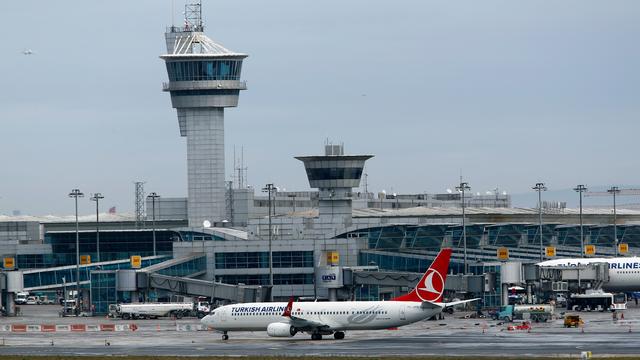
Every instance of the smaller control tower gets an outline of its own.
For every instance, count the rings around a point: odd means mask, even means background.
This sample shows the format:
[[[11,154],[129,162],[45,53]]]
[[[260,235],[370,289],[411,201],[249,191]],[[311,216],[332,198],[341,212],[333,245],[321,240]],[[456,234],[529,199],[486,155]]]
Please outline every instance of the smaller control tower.
[[[187,206],[189,226],[199,227],[208,222],[215,224],[227,219],[225,197],[224,114],[224,107],[237,107],[240,90],[246,90],[246,83],[240,80],[243,60],[248,55],[231,51],[213,41],[205,35],[202,19],[201,2],[185,5],[185,23],[183,27],[170,26],[165,34],[167,53],[160,56],[166,63],[169,82],[163,84],[163,90],[170,93],[172,106],[176,108],[181,136],[187,139],[188,202]]]
[[[300,156],[295,158],[303,162],[311,188],[319,188],[319,210],[320,224],[339,224],[345,227],[350,226],[352,221],[352,188],[359,187],[365,161],[373,157],[373,155],[344,155],[344,146],[327,144],[325,148],[325,156]]]

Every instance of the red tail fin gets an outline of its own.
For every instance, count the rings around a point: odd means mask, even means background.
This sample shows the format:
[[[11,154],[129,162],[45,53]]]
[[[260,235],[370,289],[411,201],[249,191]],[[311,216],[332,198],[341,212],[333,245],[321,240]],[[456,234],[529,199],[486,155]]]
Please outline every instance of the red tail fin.
[[[291,297],[290,298],[282,315],[284,317],[291,317],[292,306],[294,299],[295,298]]]
[[[414,289],[409,293],[393,299],[396,301],[409,301],[420,302],[424,301],[441,302],[444,290],[444,286],[448,270],[452,249],[448,248],[445,248],[441,250]]]

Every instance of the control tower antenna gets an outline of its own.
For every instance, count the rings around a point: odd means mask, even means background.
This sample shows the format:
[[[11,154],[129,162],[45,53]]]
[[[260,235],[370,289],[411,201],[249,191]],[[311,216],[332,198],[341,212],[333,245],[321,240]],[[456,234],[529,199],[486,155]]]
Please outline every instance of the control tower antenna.
[[[204,28],[202,18],[202,9],[201,0],[196,3],[189,3],[185,4],[185,30],[189,30],[197,32],[203,32]]]
[[[240,189],[244,188],[246,183],[246,173],[249,168],[244,166],[244,146],[241,146],[240,158],[236,154],[236,148],[234,144],[233,152],[234,150],[233,157],[234,157],[233,166],[234,171],[233,172],[233,181],[236,187]]]

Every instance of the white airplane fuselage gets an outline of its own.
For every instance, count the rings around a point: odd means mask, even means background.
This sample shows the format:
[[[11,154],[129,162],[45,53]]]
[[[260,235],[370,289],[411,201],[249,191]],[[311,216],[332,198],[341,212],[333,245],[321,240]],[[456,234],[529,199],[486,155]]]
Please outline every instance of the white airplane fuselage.
[[[404,301],[354,301],[350,302],[297,302],[292,305],[291,316],[314,323],[325,324],[328,330],[334,331],[357,330],[375,330],[401,326],[416,322],[430,317],[441,312],[441,307],[422,308],[421,303]],[[222,306],[216,309],[209,315],[202,319],[202,323],[207,325],[218,331],[264,331],[271,323],[279,323],[290,324],[290,319],[282,315],[287,303],[281,302],[277,303],[248,303]]]
[[[585,265],[593,263],[607,263],[609,267],[609,281],[603,285],[603,289],[607,291],[640,291],[640,257],[619,257],[615,258],[577,258],[549,260],[537,264],[542,267],[565,267],[569,268],[581,265]]]

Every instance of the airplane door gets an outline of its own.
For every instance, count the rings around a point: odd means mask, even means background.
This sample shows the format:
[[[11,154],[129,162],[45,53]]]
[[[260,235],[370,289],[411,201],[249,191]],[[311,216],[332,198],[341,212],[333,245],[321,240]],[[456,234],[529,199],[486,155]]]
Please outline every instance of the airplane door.
[[[226,309],[222,309],[221,311],[220,309],[220,321],[222,322],[226,322],[227,318],[227,311]]]
[[[399,312],[399,316],[400,320],[406,320],[405,307],[404,305],[400,305]]]

